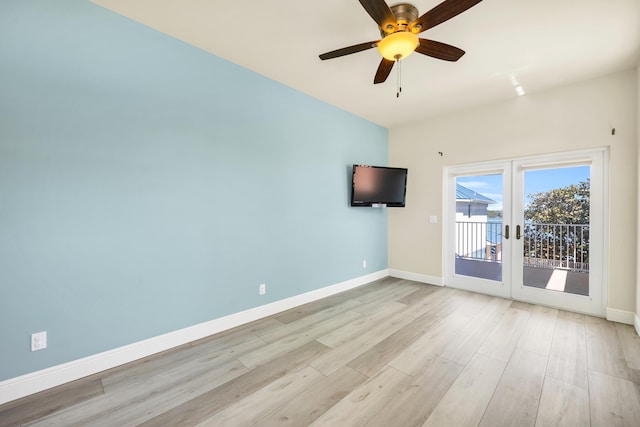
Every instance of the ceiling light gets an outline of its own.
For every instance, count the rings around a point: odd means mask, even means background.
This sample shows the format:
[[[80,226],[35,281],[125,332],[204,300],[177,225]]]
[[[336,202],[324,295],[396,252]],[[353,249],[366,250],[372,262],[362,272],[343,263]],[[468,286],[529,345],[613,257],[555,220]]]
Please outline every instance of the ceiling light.
[[[523,96],[526,94],[524,89],[523,87],[517,79],[515,75],[513,73],[509,75],[511,82],[518,96]]]
[[[419,40],[417,35],[413,33],[405,31],[400,31],[388,35],[378,42],[378,49],[380,53],[385,59],[394,61],[406,58],[408,56],[415,50],[419,43]]]

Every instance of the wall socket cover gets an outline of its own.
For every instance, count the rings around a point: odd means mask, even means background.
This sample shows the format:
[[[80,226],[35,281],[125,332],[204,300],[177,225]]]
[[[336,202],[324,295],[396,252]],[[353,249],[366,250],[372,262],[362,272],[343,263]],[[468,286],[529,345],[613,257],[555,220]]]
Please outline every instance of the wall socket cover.
[[[266,283],[265,285],[264,283],[259,285],[259,293],[260,295],[264,295],[266,292]]]
[[[35,333],[31,335],[31,351],[36,351],[44,349],[47,347],[47,335],[46,331],[42,331],[42,332]]]

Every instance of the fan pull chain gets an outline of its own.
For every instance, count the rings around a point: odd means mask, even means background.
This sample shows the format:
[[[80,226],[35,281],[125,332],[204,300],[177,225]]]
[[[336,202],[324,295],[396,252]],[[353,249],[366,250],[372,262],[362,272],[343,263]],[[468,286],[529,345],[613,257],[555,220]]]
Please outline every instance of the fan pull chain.
[[[395,62],[397,62],[397,92],[396,96],[398,99],[402,90],[401,83],[401,62],[399,59]]]

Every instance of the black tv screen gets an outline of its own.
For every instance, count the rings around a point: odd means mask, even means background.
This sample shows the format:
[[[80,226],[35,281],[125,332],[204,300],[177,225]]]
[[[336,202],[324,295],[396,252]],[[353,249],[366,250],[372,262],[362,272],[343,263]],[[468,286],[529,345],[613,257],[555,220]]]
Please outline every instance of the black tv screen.
[[[377,166],[357,165],[353,165],[352,183],[351,206],[355,206],[370,207],[374,206],[401,207],[405,207],[406,187],[408,169],[404,168],[398,168]]]

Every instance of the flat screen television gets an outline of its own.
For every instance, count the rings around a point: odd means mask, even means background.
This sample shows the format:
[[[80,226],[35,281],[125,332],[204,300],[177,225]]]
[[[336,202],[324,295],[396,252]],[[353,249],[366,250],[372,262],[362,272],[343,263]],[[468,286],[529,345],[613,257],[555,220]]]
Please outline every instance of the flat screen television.
[[[361,165],[353,165],[351,202],[351,206],[366,207],[405,207],[407,175],[409,171],[405,168],[401,168]]]

